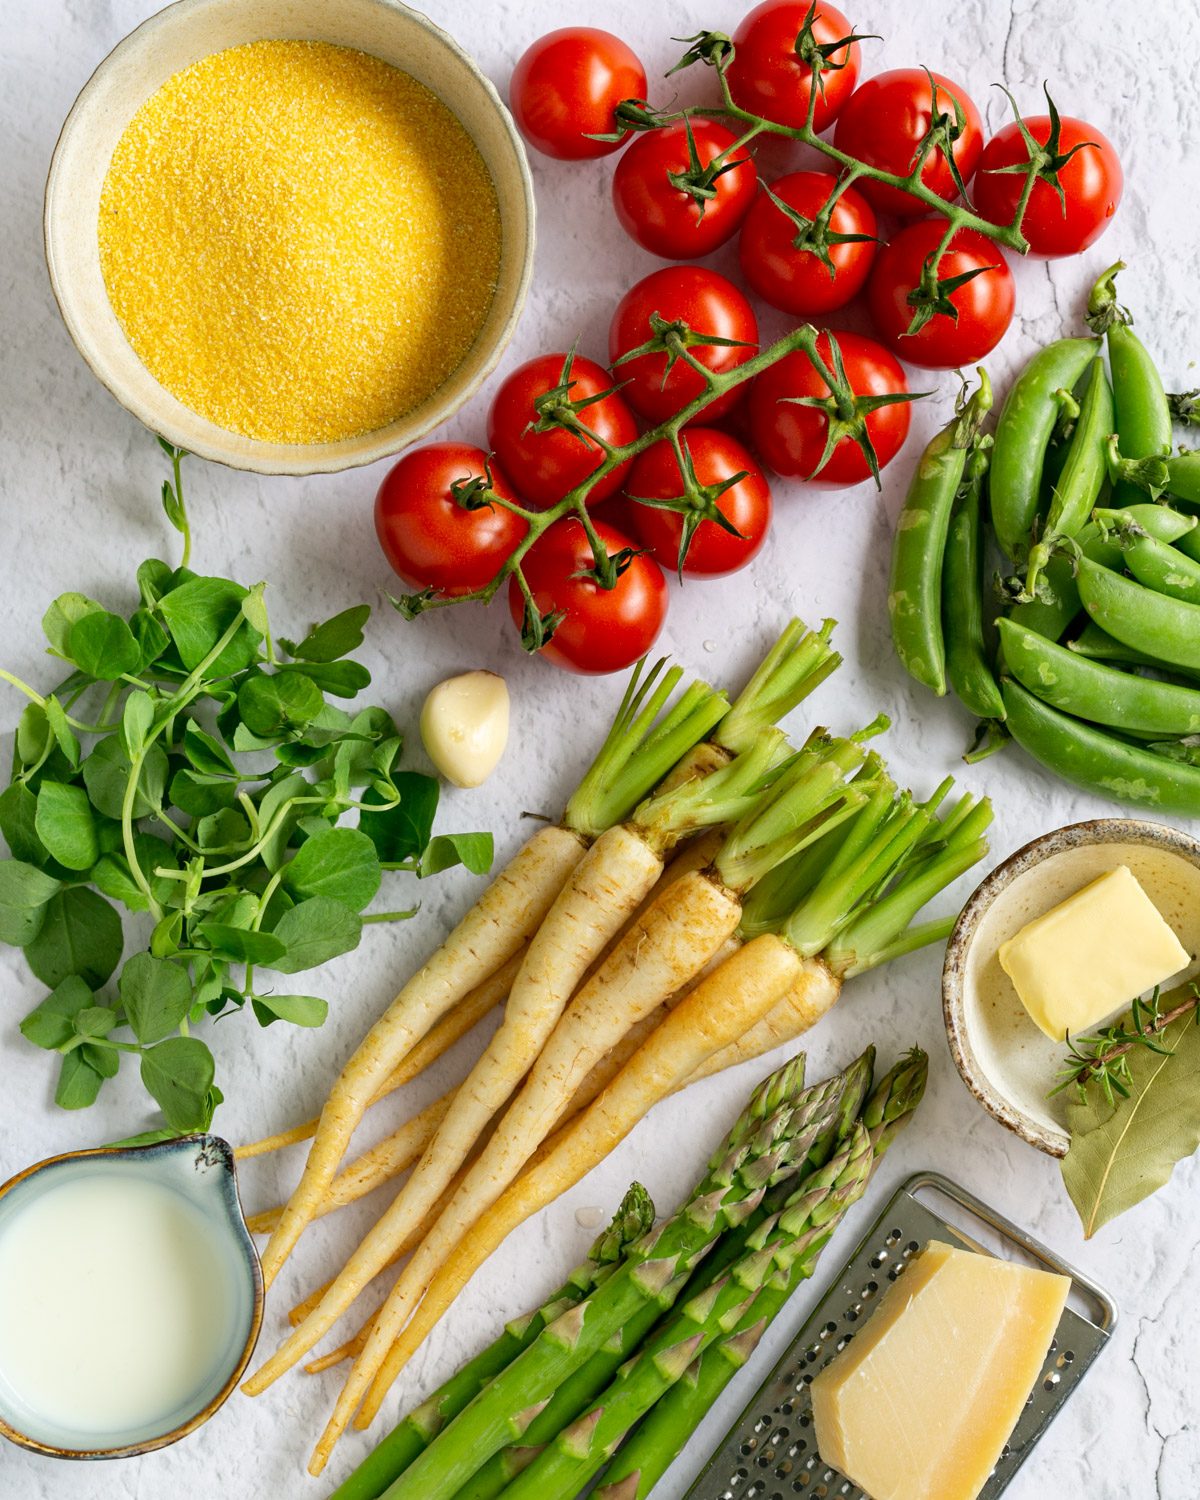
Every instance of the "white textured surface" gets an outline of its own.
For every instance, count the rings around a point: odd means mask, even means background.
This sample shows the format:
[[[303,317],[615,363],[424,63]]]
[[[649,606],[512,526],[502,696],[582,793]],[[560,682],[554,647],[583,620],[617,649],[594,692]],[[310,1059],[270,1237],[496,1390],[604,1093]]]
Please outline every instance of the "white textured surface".
[[[1011,1487],[1012,1500],[1081,1495],[1192,1500],[1200,1489],[1200,1434],[1193,1396],[1200,1369],[1193,1314],[1200,1288],[1196,1163],[1183,1165],[1168,1190],[1084,1245],[1054,1164],[1007,1134],[978,1110],[954,1073],[940,1024],[937,953],[924,953],[858,983],[812,1040],[814,1077],[874,1038],[884,1058],[917,1040],[931,1052],[931,1088],[918,1122],[897,1147],[822,1270],[712,1417],[661,1493],[678,1496],[868,1219],[903,1175],[928,1164],[959,1178],[1109,1286],[1123,1309],[1113,1346]],[[155,499],[162,467],[154,445],[96,384],[71,349],[50,298],[40,252],[40,191],[59,122],[94,64],[152,8],[149,0],[5,0],[2,69],[0,470],[0,659],[34,683],[48,680],[36,621],[57,592],[77,588],[126,608],[136,561],[171,545]],[[1003,79],[1030,110],[1046,77],[1062,109],[1094,120],[1120,145],[1128,189],[1116,226],[1082,261],[1017,265],[1018,322],[991,366],[997,379],[1078,313],[1090,278],[1119,253],[1131,262],[1122,289],[1173,385],[1189,384],[1197,269],[1198,20],[1194,8],[1153,0],[1134,15],[1111,0],[949,4],[870,0],[853,11],[858,28],[887,36],[866,46],[866,70],[924,61],[967,85],[996,125],[1007,107],[990,82]],[[911,444],[878,497],[869,489],[832,495],[779,487],[778,523],[768,548],[749,574],[677,594],[665,642],[691,667],[735,683],[788,614],[836,615],[846,665],[812,710],[843,728],[885,709],[896,721],[886,745],[895,770],[926,789],[957,762],[967,724],[955,707],[912,690],[892,658],[883,608],[890,521],[919,442],[946,414],[953,381],[939,379],[939,398],[918,407]],[[616,682],[575,680],[523,659],[500,612],[431,616],[409,627],[385,609],[374,622],[367,655],[381,700],[410,726],[425,690],[448,671],[483,664],[507,673],[514,695],[514,744],[485,794],[447,794],[443,827],[494,826],[502,855],[521,838],[520,809],[557,811],[615,701]],[[369,510],[381,470],[306,481],[257,479],[195,464],[188,475],[199,566],[270,582],[275,621],[292,628],[388,587]],[[462,1297],[387,1405],[393,1417],[559,1278],[591,1239],[576,1210],[614,1203],[632,1176],[641,1176],[664,1208],[676,1202],[763,1068],[753,1067],[660,1108],[600,1170],[517,1234]],[[336,1390],[336,1377],[292,1376],[255,1403],[236,1395],[212,1424],[174,1449],[116,1466],[66,1467],[2,1447],[0,1489],[4,1500],[287,1496],[323,1493],[301,1470]],[[447,879],[421,892],[425,910],[406,927],[370,930],[362,950],[314,981],[334,1007],[324,1031],[258,1030],[247,1016],[216,1029],[224,1134],[244,1140],[314,1111],[357,1036],[469,897],[469,881]],[[600,355],[613,301],[653,264],[620,233],[606,206],[610,164],[574,166],[534,161],[541,214],[538,276],[512,359],[571,342]],[[16,1022],[39,996],[17,955],[2,951],[0,1177],[38,1157],[138,1129],[143,1100],[132,1075],[109,1087],[96,1110],[72,1117],[51,1107],[49,1061],[20,1040]],[[1109,810],[1010,754],[962,771],[961,784],[996,797],[995,858],[1047,828]],[[512,63],[527,42],[565,17],[555,0],[426,0],[433,16],[468,45],[503,91]],[[598,0],[575,15],[625,34],[656,75],[678,55],[669,37],[737,23],[734,0]],[[276,1342],[285,1305],[332,1270],[364,1218],[345,1212],[308,1235],[268,1310],[263,1349]],[[244,1172],[247,1203],[263,1206],[297,1169],[296,1158]],[[422,1101],[465,1065],[466,1046],[402,1102]],[[478,440],[488,392],[446,433]],[[341,1447],[331,1473],[339,1477],[368,1445],[356,1434]],[[18,702],[8,699],[0,723],[14,723]]]

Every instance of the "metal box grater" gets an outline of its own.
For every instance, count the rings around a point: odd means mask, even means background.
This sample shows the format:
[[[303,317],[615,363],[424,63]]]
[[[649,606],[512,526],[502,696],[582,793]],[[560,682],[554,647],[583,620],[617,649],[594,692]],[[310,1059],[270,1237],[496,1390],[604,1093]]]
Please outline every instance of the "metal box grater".
[[[687,1500],[789,1500],[796,1495],[813,1500],[871,1500],[863,1491],[823,1462],[815,1446],[807,1389],[817,1371],[849,1342],[860,1319],[869,1314],[871,1301],[903,1272],[908,1260],[931,1238],[994,1254],[970,1233],[934,1212],[920,1198],[949,1200],[977,1234],[982,1226],[999,1240],[1009,1258],[1026,1259],[1072,1279],[1074,1286],[1043,1371],[1012,1436],[979,1499],[995,1500],[1006,1488],[1027,1455],[1106,1344],[1116,1320],[1116,1307],[1102,1290],[967,1191],[938,1174],[925,1171],[905,1181],[860,1244],[774,1370],[735,1423],[687,1494]]]

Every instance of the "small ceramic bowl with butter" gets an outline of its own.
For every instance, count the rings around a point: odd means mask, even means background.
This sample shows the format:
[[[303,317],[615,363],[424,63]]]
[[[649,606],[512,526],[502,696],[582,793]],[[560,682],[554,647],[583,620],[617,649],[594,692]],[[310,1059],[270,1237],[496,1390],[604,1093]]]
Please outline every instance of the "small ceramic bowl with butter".
[[[1200,970],[1200,841],[1166,825],[1127,819],[1103,819],[1062,827],[1024,846],[988,875],[965,905],[948,942],[943,974],[943,1011],[952,1057],[968,1089],[991,1115],[1030,1144],[1058,1158],[1067,1153],[1066,1095],[1054,1095],[1071,1038],[1089,1034],[1124,1012],[1138,994],[1186,981]]]
[[[205,1423],[229,1397],[253,1353],[263,1317],[263,1282],[257,1254],[244,1222],[236,1186],[232,1147],[216,1136],[194,1135],[156,1144],[77,1151],[38,1162],[0,1186],[0,1435],[39,1454],[68,1460],[132,1457],[173,1443]]]

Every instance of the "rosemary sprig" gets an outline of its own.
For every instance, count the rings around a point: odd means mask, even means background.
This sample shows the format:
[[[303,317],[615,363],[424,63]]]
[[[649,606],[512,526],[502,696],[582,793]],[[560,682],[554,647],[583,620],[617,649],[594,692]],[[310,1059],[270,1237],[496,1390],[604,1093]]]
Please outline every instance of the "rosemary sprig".
[[[1074,1086],[1081,1103],[1086,1101],[1088,1084],[1098,1084],[1111,1107],[1118,1097],[1130,1097],[1132,1081],[1128,1058],[1135,1048],[1141,1047],[1168,1056],[1171,1050],[1156,1039],[1168,1026],[1200,1005],[1200,987],[1192,983],[1187,989],[1186,998],[1165,1011],[1161,1010],[1159,987],[1155,988],[1149,1001],[1133,999],[1128,1020],[1103,1029],[1093,1035],[1072,1041],[1069,1037],[1070,1049],[1064,1066],[1059,1073],[1060,1082],[1050,1091],[1050,1098]]]

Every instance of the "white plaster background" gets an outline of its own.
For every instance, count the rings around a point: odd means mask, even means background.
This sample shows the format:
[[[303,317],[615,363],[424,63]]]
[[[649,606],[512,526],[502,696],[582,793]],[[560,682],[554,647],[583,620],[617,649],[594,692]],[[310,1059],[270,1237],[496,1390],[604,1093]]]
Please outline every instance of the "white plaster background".
[[[939,953],[926,952],[858,982],[811,1041],[814,1077],[874,1038],[885,1060],[916,1040],[931,1052],[931,1088],[916,1126],[902,1138],[809,1291],[802,1292],[661,1489],[666,1500],[678,1496],[898,1180],[921,1165],[944,1169],[1065,1253],[1115,1293],[1123,1315],[1112,1347],[1011,1486],[1011,1499],[1193,1500],[1200,1490],[1200,1431],[1194,1394],[1200,1374],[1197,1164],[1185,1163],[1165,1192],[1084,1245],[1055,1166],[980,1112],[957,1078],[944,1041],[938,997]],[[3,0],[0,57],[0,662],[33,682],[48,681],[37,620],[57,592],[77,588],[127,608],[135,563],[172,545],[156,501],[162,465],[152,440],[97,385],[73,351],[53,306],[41,254],[39,202],[60,119],[97,61],[153,8],[150,0]],[[1200,15],[1194,5],[1148,0],[1132,12],[1114,0],[1042,0],[1038,3],[864,1],[852,10],[858,29],[887,37],[865,45],[865,70],[925,62],[967,85],[995,127],[1008,107],[990,83],[1003,80],[1032,111],[1047,77],[1062,108],[1099,123],[1119,145],[1127,173],[1126,198],[1112,230],[1083,260],[1017,265],[1018,319],[990,366],[998,383],[1038,344],[1078,317],[1091,278],[1119,253],[1131,263],[1121,288],[1172,384],[1195,384],[1197,270]],[[735,685],[789,614],[836,615],[846,664],[811,712],[844,728],[887,710],[895,722],[886,747],[895,770],[925,790],[958,762],[967,723],[955,706],[913,689],[892,657],[883,606],[890,530],[915,453],[947,411],[954,380],[940,377],[883,489],[832,494],[779,484],[777,527],[749,573],[676,593],[664,643],[690,667]],[[373,622],[366,653],[380,700],[411,726],[425,690],[447,672],[483,663],[507,674],[514,694],[513,744],[486,793],[446,795],[443,827],[492,826],[502,858],[522,839],[519,811],[559,809],[616,701],[617,682],[574,679],[522,658],[504,614],[456,612],[405,625],[385,607]],[[371,499],[384,469],[309,480],[260,479],[193,462],[187,471],[199,566],[251,580],[266,577],[276,626],[294,629],[361,598],[378,603],[390,580],[372,535]],[[415,1362],[386,1410],[394,1418],[560,1278],[591,1240],[575,1211],[612,1205],[636,1175],[666,1209],[677,1201],[764,1067],[757,1064],[659,1108],[598,1171],[514,1236],[474,1282]],[[172,1449],[121,1465],[67,1466],[0,1448],[0,1494],[4,1499],[271,1500],[326,1492],[303,1475],[303,1462],[336,1391],[335,1378],[292,1376],[255,1403],[236,1395],[208,1428]],[[395,929],[370,929],[362,949],[312,981],[333,1003],[323,1031],[258,1030],[248,1016],[221,1025],[214,1038],[226,1102],[216,1125],[236,1142],[314,1112],[337,1068],[403,977],[471,898],[471,881],[448,877],[420,891],[421,916]],[[657,265],[624,237],[607,207],[611,162],[573,166],[535,158],[540,240],[532,295],[508,362],[573,341],[602,358],[609,311],[627,285]],[[114,1138],[140,1127],[144,1100],[132,1074],[107,1087],[100,1106],[79,1116],[53,1109],[49,1060],[22,1042],[16,1023],[39,995],[17,954],[0,951],[0,1177],[52,1152]],[[994,860],[1049,827],[1112,810],[1011,753],[961,771],[961,785],[995,796]],[[565,17],[555,0],[425,0],[431,15],[470,48],[502,91],[522,47]],[[594,0],[571,15],[619,31],[660,75],[679,53],[670,39],[709,26],[732,30],[742,10],[733,0]],[[365,1223],[363,1214],[342,1213],[308,1235],[271,1302],[262,1348],[275,1344],[285,1306],[332,1271]],[[264,1206],[298,1169],[296,1157],[244,1172],[246,1202]],[[466,1067],[470,1042],[400,1101],[414,1108]],[[479,440],[488,389],[443,434]],[[368,1446],[357,1434],[340,1447],[331,1475],[339,1478]],[[383,1107],[360,1138],[392,1128],[396,1111]],[[15,723],[19,702],[9,699],[0,722]]]

